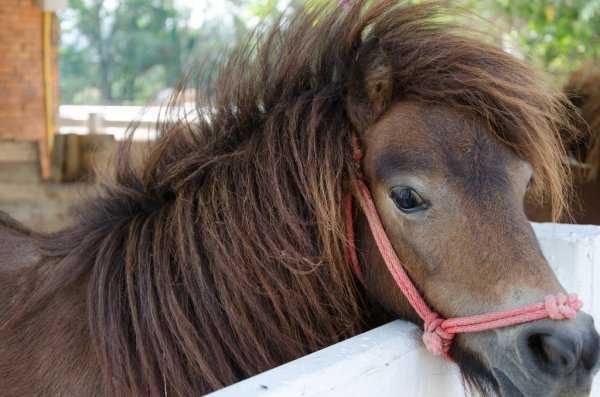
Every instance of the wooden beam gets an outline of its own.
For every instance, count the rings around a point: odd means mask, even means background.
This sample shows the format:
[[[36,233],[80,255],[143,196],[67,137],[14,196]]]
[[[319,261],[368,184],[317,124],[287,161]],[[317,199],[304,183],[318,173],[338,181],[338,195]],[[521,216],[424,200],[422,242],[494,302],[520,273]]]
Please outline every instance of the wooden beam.
[[[38,163],[39,159],[38,146],[37,142],[33,141],[0,140],[0,164],[7,163],[21,162],[34,163]]]

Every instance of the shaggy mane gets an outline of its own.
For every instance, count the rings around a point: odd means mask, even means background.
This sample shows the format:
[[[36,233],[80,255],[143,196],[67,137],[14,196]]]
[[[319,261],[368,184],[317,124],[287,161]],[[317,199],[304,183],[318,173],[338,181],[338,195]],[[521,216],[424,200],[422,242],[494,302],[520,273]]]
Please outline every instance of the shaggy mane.
[[[496,137],[532,165],[538,190],[544,187],[558,214],[564,203],[568,172],[558,131],[563,128],[563,97],[542,84],[540,78],[522,62],[447,22],[448,10],[435,3],[407,6],[391,0],[373,1],[359,0],[344,8],[333,1],[327,6],[310,8],[283,20],[230,55],[213,87],[215,95],[209,111],[198,110],[197,117],[161,124],[162,132],[139,167],[135,166],[125,144],[117,156],[115,177],[102,185],[99,197],[89,200],[80,210],[75,227],[41,239],[46,270],[29,300],[29,308],[40,306],[48,296],[69,284],[87,282],[87,316],[109,395],[199,395],[240,380],[356,334],[373,325],[372,312],[354,278],[346,256],[341,202],[354,173],[351,136],[366,129],[395,102],[407,99],[450,106],[472,113],[489,125]]]

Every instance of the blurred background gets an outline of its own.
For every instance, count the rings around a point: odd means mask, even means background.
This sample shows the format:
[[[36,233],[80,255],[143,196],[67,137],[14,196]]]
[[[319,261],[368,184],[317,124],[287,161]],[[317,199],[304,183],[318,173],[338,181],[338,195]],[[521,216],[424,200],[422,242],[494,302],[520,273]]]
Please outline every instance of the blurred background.
[[[59,54],[61,103],[83,105],[144,105],[163,101],[188,65],[195,60],[213,60],[237,42],[246,38],[259,21],[275,17],[286,10],[302,6],[303,0],[71,0],[65,10],[58,13],[60,35]],[[502,31],[505,47],[510,48],[562,79],[586,61],[600,55],[600,0],[475,0],[462,2],[462,6],[492,21]],[[319,0],[323,2],[338,0]]]
[[[195,65],[202,64],[208,80],[216,71],[216,65],[236,43],[247,38],[259,23],[266,23],[304,4],[303,0],[0,0],[0,7],[0,185],[0,208],[36,230],[51,231],[64,227],[69,221],[68,208],[80,197],[91,193],[93,163],[103,168],[107,157],[132,120],[140,121],[135,137],[140,147],[153,138],[153,129],[161,108],[168,100],[177,82]],[[495,30],[493,37],[505,50],[534,64],[549,74],[556,85],[565,85],[574,73],[594,69],[600,56],[600,0],[460,0],[455,3],[493,23]],[[193,103],[195,96],[207,95],[201,85],[184,93],[184,101]],[[338,0],[312,0],[313,3]],[[482,21],[482,29],[491,29]]]

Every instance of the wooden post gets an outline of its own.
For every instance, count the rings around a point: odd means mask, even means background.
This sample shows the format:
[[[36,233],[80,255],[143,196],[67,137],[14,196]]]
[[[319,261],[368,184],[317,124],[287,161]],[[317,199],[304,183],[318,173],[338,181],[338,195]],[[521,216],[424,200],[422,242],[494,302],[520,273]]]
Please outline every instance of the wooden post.
[[[88,118],[88,132],[90,135],[99,134],[103,134],[104,132],[104,119],[102,114],[96,113],[89,113]]]
[[[43,66],[44,98],[45,122],[46,133],[45,142],[41,142],[40,149],[41,172],[44,179],[50,178],[51,174],[51,156],[53,145],[55,126],[54,114],[55,110],[54,103],[54,86],[55,78],[52,67],[52,32],[54,20],[54,13],[50,11],[43,11]]]

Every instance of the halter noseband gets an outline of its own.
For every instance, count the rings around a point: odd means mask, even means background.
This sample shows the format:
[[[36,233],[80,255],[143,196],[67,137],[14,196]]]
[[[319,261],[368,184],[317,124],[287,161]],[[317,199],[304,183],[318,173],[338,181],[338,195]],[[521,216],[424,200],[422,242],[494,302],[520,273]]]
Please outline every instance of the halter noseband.
[[[360,166],[362,155],[357,139],[353,136],[353,147],[357,169],[357,177],[353,184],[353,190],[360,207],[365,215],[379,251],[388,269],[398,286],[420,318],[424,321],[424,332],[422,338],[426,347],[431,353],[451,359],[449,352],[454,336],[459,333],[467,333],[484,331],[549,318],[556,320],[570,319],[576,316],[583,304],[576,294],[568,294],[561,293],[546,296],[544,301],[514,309],[477,315],[445,319],[430,308],[411,280],[385,232],[370,192],[362,177]],[[353,218],[353,194],[348,192],[344,198],[344,206],[347,238],[349,246],[349,256],[354,273],[362,281],[362,274],[355,245],[355,238]]]

